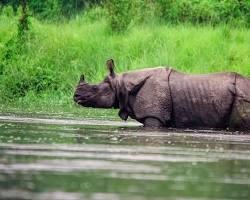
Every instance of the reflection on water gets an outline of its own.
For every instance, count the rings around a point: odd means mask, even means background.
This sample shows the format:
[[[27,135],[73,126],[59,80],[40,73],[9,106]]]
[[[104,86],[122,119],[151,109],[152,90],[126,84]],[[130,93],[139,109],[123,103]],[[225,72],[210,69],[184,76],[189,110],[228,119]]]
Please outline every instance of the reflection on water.
[[[112,121],[60,119],[16,117],[10,116],[0,116],[0,199],[27,199],[76,200],[80,199],[103,200],[122,200],[133,199],[137,200],[154,199],[186,199],[190,200],[223,199],[250,199],[250,133],[228,132],[209,130],[177,130],[173,129],[157,130],[149,130],[142,128],[139,124],[132,122],[125,123]]]

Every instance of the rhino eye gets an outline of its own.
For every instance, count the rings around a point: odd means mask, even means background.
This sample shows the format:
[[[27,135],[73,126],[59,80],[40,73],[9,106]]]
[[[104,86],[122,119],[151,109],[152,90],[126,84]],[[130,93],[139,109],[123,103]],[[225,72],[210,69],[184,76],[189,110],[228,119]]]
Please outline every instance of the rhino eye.
[[[106,77],[103,82],[108,83],[110,82],[108,77]]]

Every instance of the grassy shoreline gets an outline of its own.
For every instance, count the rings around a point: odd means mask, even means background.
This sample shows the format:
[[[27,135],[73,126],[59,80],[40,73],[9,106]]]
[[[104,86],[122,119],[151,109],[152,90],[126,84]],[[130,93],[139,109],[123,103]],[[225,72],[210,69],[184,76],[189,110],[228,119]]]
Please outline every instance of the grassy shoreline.
[[[16,43],[6,47],[6,43],[16,34],[16,18],[4,16],[0,16],[0,112],[7,112],[12,110],[42,112],[75,112],[84,115],[89,112],[99,112],[94,110],[86,111],[75,106],[72,97],[76,85],[81,73],[85,74],[87,81],[96,83],[101,81],[106,74],[105,61],[111,57],[115,59],[117,72],[122,72],[156,66],[171,66],[180,71],[190,73],[204,73],[228,71],[234,71],[249,77],[250,73],[250,29],[244,28],[233,29],[226,25],[221,25],[216,27],[206,26],[183,25],[169,26],[157,23],[151,23],[134,26],[124,33],[114,33],[109,30],[105,20],[95,21],[90,21],[84,16],[76,18],[64,24],[48,24],[31,18],[32,26],[31,33],[23,48],[17,50]],[[6,59],[6,50],[10,51],[10,57]],[[117,111],[101,111],[113,114]]]

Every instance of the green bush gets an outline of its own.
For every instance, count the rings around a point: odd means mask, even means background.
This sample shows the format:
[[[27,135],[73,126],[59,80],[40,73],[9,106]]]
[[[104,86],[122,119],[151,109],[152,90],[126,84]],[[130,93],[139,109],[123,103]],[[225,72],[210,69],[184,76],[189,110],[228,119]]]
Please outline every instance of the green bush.
[[[92,8],[87,10],[84,15],[85,17],[85,21],[88,22],[93,22],[106,19],[107,15],[107,14],[106,10],[101,7],[94,7]],[[81,16],[77,16],[76,19],[82,20]],[[81,23],[80,21],[79,23]]]
[[[119,32],[127,29],[133,17],[132,15],[133,7],[133,1],[129,0],[107,0],[105,5],[108,11],[109,18],[109,22],[111,29]]]
[[[0,82],[2,91],[5,91],[2,94],[4,99],[15,100],[15,98],[24,97],[28,92],[32,91],[38,94],[44,91],[49,90],[56,90],[59,88],[58,73],[56,73],[46,66],[41,63],[36,66],[35,59],[31,63],[30,59],[32,59],[30,53],[31,50],[29,46],[31,41],[27,41],[19,40],[18,36],[11,38],[5,45],[5,49],[2,51],[6,52],[0,61],[0,76],[2,77]]]
[[[72,16],[74,16],[86,8],[90,6],[96,5],[100,5],[101,4],[101,0],[27,0],[27,2],[29,9],[32,14],[40,19],[53,20],[60,20],[64,18],[68,18]],[[0,2],[0,7],[1,5],[3,6],[7,5],[8,6],[12,6],[15,12],[16,12],[18,8],[20,5],[20,1],[18,0],[2,0],[4,1]]]
[[[148,0],[136,0],[132,1],[126,0],[106,0],[105,7],[107,8],[109,16],[109,24],[112,30],[118,31],[122,31],[127,29],[129,25],[133,22],[133,24],[138,23],[151,21],[157,18],[162,22],[170,24],[190,23],[195,24],[209,24],[214,25],[227,23],[234,26],[250,26],[250,1],[246,0],[222,0],[224,1],[216,0],[177,0],[179,1],[171,0],[158,0],[154,1]]]
[[[214,25],[222,23],[228,23],[234,25],[238,25],[236,24],[248,26],[250,25],[250,1],[248,0],[187,0],[180,0],[176,1],[172,0],[157,0],[156,5],[159,15],[162,21],[169,23],[183,23],[206,24],[210,24]]]
[[[15,100],[18,98],[26,96],[28,92],[32,91],[36,94],[49,90],[57,90],[58,88],[59,83],[57,80],[57,76],[50,71],[37,67],[39,68],[37,68],[22,70],[18,68],[13,71],[13,67],[11,74],[7,76],[5,76],[1,87],[5,91],[5,95],[2,97],[5,99],[11,100]]]
[[[103,4],[108,14],[102,15],[104,18],[108,17],[109,26],[112,30],[119,31],[125,30],[132,24],[133,24],[151,21],[157,19],[164,23],[173,24],[185,23],[202,24],[208,24],[215,25],[223,23],[227,23],[238,26],[250,26],[250,0],[168,0],[101,0],[46,0],[42,1],[38,0],[27,0],[30,12],[34,16],[38,17],[39,19],[52,20],[61,20],[72,16],[76,16],[83,11],[89,11],[89,8],[97,7],[101,8]],[[11,5],[16,12],[19,5],[18,0],[4,0],[0,5]],[[12,15],[11,10],[7,7],[4,12],[8,15]],[[97,12],[102,13],[101,9]]]
[[[220,19],[226,23],[230,23],[237,24],[239,21],[241,26],[242,23],[249,26],[250,8],[250,2],[247,0],[239,1],[241,0],[223,0],[225,1],[218,2],[215,4],[214,9],[216,12],[218,16],[218,23]]]
[[[14,12],[12,6],[11,5],[7,5],[7,6],[1,8],[0,6],[1,10],[1,14],[6,16],[9,17],[13,17],[14,16]]]

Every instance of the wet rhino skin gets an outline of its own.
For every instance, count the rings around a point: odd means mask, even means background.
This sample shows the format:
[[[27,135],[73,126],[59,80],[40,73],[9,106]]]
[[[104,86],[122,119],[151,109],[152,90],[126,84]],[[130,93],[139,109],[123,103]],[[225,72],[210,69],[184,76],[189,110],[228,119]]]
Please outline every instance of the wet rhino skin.
[[[225,127],[248,129],[250,128],[250,80],[236,73],[221,73],[205,75],[188,75],[173,71],[171,74],[169,81],[171,92],[173,109],[172,118],[176,127],[185,127],[189,126],[194,127],[204,127],[227,128]]]
[[[141,88],[134,94],[128,94],[128,100],[127,104],[120,108],[120,114],[125,112],[130,117],[144,124],[146,118],[153,118],[159,120],[162,126],[184,128],[184,127],[201,128],[228,128],[250,130],[250,79],[244,77],[239,74],[231,72],[196,75],[191,75],[179,72],[170,68],[160,67],[155,68],[125,73],[117,77],[119,83],[118,88],[122,85],[129,92],[132,87],[147,77],[147,79]],[[120,98],[124,98],[122,95]]]
[[[80,105],[85,107],[106,108],[118,108],[120,117],[124,120],[130,117],[144,124],[143,126],[189,128],[228,128],[250,130],[250,79],[242,76],[239,74],[231,72],[208,74],[200,74],[194,75],[182,73],[167,67],[163,67],[151,68],[118,74],[114,73],[114,61],[111,59],[106,62],[110,73],[100,84],[90,84],[85,82],[83,74],[74,94],[74,101]]]

